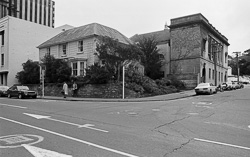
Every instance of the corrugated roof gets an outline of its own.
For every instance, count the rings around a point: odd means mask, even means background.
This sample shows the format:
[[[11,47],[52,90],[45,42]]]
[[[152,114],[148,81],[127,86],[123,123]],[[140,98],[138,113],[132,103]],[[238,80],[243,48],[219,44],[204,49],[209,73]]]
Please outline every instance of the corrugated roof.
[[[68,42],[82,39],[95,35],[99,36],[108,37],[115,39],[118,39],[119,42],[126,44],[132,44],[132,41],[118,31],[112,28],[96,23],[91,23],[93,24],[90,24],[82,26],[67,30],[55,36],[38,46],[38,48],[42,48],[50,46]]]
[[[170,39],[170,34],[169,29],[165,29],[161,31],[152,32],[143,34],[137,34],[131,37],[130,39],[135,42],[138,42],[140,39],[145,38],[149,38],[153,37],[156,41],[157,42],[159,43],[169,41]]]

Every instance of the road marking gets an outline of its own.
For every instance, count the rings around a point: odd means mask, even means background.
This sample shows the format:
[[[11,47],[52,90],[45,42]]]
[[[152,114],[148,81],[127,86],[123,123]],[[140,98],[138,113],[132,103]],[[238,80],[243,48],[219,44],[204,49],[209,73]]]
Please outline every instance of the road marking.
[[[6,104],[0,104],[2,106],[6,106],[10,107],[19,108],[26,109],[27,107],[18,106]]]
[[[59,153],[54,151],[43,149],[38,147],[32,146],[25,144],[21,145],[27,150],[35,157],[72,157],[74,156]]]
[[[35,114],[23,113],[24,114],[32,117],[38,119],[46,119],[62,123],[71,125],[76,126],[79,128],[86,128],[98,131],[104,132],[108,133],[106,132],[110,132],[108,131],[92,127],[95,125],[91,124],[87,124],[81,125],[69,122],[64,121],[51,118],[49,117],[51,116],[47,116],[39,115]]]
[[[199,113],[188,113],[186,114],[193,115],[199,115]]]
[[[199,107],[208,108],[212,108],[214,107],[206,106],[195,105],[195,107]]]
[[[212,122],[203,122],[207,124],[217,125],[230,127],[243,130],[249,131],[250,130],[244,127],[238,126],[237,126],[233,124],[226,123]]]
[[[247,127],[250,128],[250,125]]]
[[[19,134],[15,135],[11,135],[5,136],[0,137],[0,148],[17,148],[22,146],[22,144],[28,144],[30,145],[38,143],[42,141],[43,141],[44,138],[42,136],[27,134]]]
[[[241,146],[230,144],[219,142],[207,140],[204,139],[194,138],[194,140],[204,142],[216,144],[226,146],[237,148],[248,150],[250,150],[250,148],[248,147]]]
[[[34,100],[19,100],[17,101],[29,102],[37,102]]]
[[[117,150],[103,146],[96,144],[86,141],[75,138],[70,136],[64,135],[63,134],[52,131],[45,129],[34,126],[20,122],[13,120],[2,117],[0,117],[0,119],[1,119],[11,122],[22,125],[28,127],[42,131],[52,134],[62,137],[81,143],[95,147],[101,149],[112,152],[118,154],[129,157],[140,157],[138,156],[137,156],[127,153]]]

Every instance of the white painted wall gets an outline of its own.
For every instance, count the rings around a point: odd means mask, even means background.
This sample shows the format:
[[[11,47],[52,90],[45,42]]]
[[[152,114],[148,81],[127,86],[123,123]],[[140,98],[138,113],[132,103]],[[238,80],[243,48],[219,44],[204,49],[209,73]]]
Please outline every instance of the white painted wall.
[[[7,51],[6,49],[7,56],[6,60],[7,70],[9,71],[7,81],[8,79],[7,85],[10,86],[19,82],[17,80],[15,77],[17,73],[18,72],[22,70],[22,64],[26,62],[29,58],[30,59],[34,61],[39,61],[39,51],[36,47],[45,41],[59,33],[61,30],[42,25],[27,21],[12,17],[7,17],[7,24],[8,22],[5,32],[6,30],[6,39]],[[0,24],[1,26],[1,21]]]

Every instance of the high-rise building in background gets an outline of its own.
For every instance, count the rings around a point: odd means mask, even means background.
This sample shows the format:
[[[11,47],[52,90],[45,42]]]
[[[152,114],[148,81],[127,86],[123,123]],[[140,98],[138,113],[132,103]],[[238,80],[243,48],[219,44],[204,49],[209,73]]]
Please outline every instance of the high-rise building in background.
[[[54,28],[55,16],[55,2],[51,0],[0,0],[0,18],[2,18],[6,16],[11,16],[28,21],[29,21]]]

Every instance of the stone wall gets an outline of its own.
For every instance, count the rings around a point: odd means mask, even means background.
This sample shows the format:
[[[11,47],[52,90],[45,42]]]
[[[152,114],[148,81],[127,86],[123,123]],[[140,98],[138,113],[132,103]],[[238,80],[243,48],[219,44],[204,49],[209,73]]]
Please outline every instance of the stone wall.
[[[112,83],[110,84],[95,84],[97,85],[90,84],[84,85],[78,88],[78,97],[89,98],[122,98],[122,84],[118,83]],[[46,84],[45,87],[45,96],[62,96],[62,94],[61,93],[63,84]],[[140,97],[140,95],[133,91],[128,89],[125,89],[125,98],[133,98]],[[37,91],[39,95],[41,95],[41,91],[39,87],[39,85],[27,85],[30,89],[31,90]],[[71,85],[69,85],[69,96],[73,95],[72,94]]]

